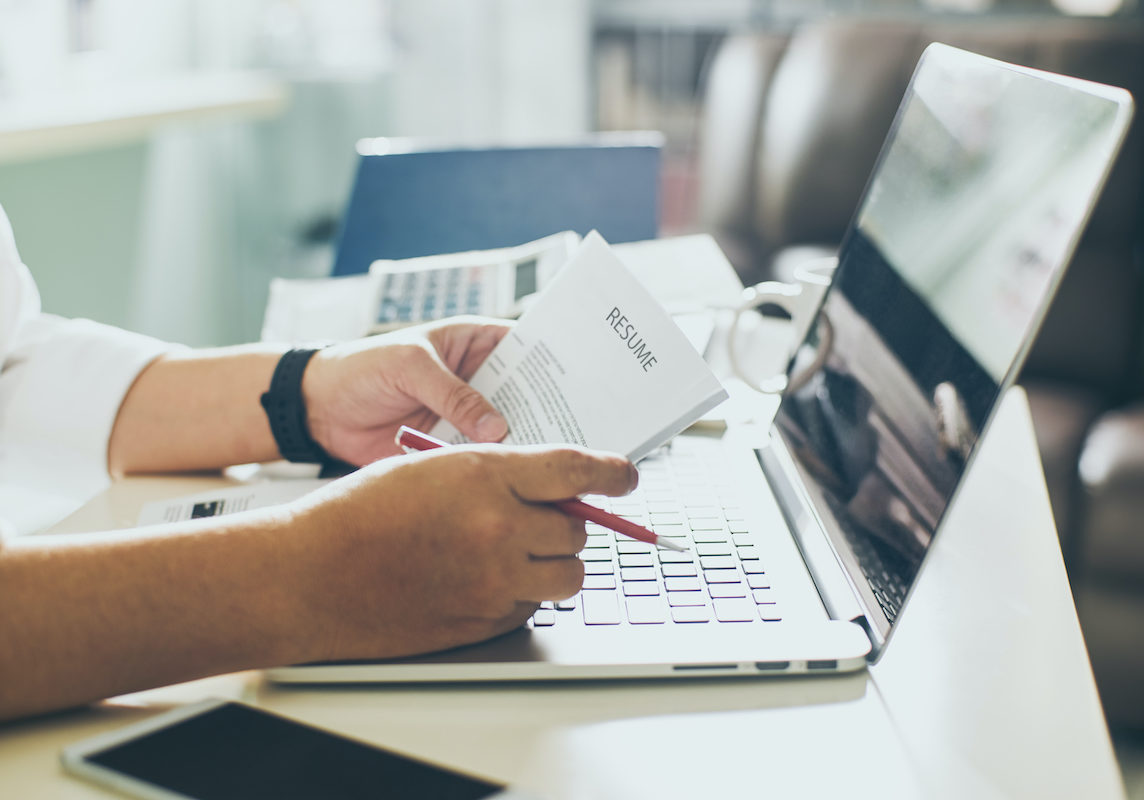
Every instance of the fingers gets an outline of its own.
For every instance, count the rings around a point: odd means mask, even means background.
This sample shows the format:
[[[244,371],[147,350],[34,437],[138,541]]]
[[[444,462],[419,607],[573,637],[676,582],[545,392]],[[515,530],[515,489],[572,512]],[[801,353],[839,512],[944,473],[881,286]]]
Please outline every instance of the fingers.
[[[508,430],[507,423],[486,398],[449,370],[446,365],[435,359],[425,358],[416,365],[411,367],[404,381],[410,388],[410,394],[437,415],[453,424],[457,429],[471,440],[481,442],[494,442],[503,439]]]
[[[573,596],[581,590],[584,579],[584,565],[580,559],[573,557],[558,557],[545,559],[534,559],[529,569],[525,571],[518,595],[524,600],[535,603],[563,599]]]
[[[620,455],[570,446],[538,446],[518,449],[506,472],[506,478],[515,494],[523,500],[535,502],[547,502],[566,499],[585,494],[601,494],[611,496],[622,496],[632,491],[638,483],[638,471],[629,460]]]
[[[571,556],[580,552],[586,544],[587,536],[584,522],[566,514],[554,507],[547,504],[522,506],[514,523],[523,534],[526,550],[530,557],[542,558]]]
[[[459,317],[446,324],[439,324],[429,329],[427,335],[431,344],[451,370],[465,381],[469,380],[478,368],[511,328],[510,323],[473,317]]]

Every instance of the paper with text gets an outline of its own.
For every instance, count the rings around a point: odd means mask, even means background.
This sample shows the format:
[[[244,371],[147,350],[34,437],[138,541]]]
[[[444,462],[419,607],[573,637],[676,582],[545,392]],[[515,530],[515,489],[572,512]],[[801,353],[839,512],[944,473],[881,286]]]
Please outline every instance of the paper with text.
[[[153,525],[230,514],[289,502],[329,483],[329,479],[292,479],[269,481],[219,488],[200,493],[145,503],[141,509],[136,521],[139,526]]]
[[[573,256],[469,381],[506,417],[509,428],[506,444],[564,443],[620,452],[636,461],[670,439],[727,397],[727,392],[672,318],[623,264],[598,233],[590,233]],[[468,441],[450,424],[442,421],[430,433],[453,444]]]

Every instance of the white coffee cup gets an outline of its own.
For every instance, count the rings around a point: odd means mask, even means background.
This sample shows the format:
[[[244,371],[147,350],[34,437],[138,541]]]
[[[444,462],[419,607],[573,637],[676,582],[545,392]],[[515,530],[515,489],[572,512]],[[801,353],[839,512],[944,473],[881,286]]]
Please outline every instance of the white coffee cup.
[[[815,358],[788,380],[785,374],[785,367],[793,353],[805,340],[833,277],[837,264],[837,257],[808,260],[795,268],[792,282],[767,281],[746,288],[728,339],[728,354],[732,369],[739,378],[760,392],[769,393],[780,393],[788,388],[795,389],[821,367],[829,352],[833,341],[833,329],[827,317],[823,314],[819,328],[819,339]],[[781,372],[761,379],[752,374],[758,371],[744,362],[739,324],[746,315],[767,304],[774,304],[790,315],[791,320],[786,340],[789,344],[787,352],[783,353]]]

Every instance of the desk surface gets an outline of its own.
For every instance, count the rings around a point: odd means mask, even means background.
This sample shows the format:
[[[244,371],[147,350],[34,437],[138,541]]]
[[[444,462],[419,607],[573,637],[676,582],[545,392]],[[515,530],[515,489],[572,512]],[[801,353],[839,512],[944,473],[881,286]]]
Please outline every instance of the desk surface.
[[[1023,392],[1010,391],[964,489],[938,538],[915,593],[881,662],[863,674],[835,677],[477,686],[290,688],[270,685],[256,672],[228,675],[118,698],[87,709],[0,726],[0,785],[8,797],[95,798],[106,794],[60,773],[56,758],[62,745],[207,695],[241,698],[346,734],[496,779],[518,782],[550,798],[679,798],[752,796],[752,790],[777,796],[1122,798],[1123,790],[1099,704],[1063,566]],[[55,528],[62,531],[130,525],[144,502],[218,486],[221,478],[136,478],[117,483]]]

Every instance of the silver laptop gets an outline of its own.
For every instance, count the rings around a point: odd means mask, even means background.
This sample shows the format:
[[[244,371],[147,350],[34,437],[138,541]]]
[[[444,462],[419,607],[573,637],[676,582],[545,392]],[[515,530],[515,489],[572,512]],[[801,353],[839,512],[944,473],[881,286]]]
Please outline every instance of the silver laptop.
[[[397,682],[779,675],[857,670],[880,657],[908,601],[922,565],[1003,393],[1015,378],[1125,134],[1132,110],[1132,98],[1122,90],[1019,68],[935,43],[921,58],[840,252],[833,283],[788,369],[804,378],[785,392],[771,427],[756,434],[733,429],[721,437],[683,436],[641,463],[641,487],[633,496],[612,501],[612,510],[689,544],[690,553],[660,550],[590,527],[584,591],[568,601],[543,606],[524,628],[487,642],[421,657],[389,661],[308,664],[270,670],[271,679],[286,682]]]

